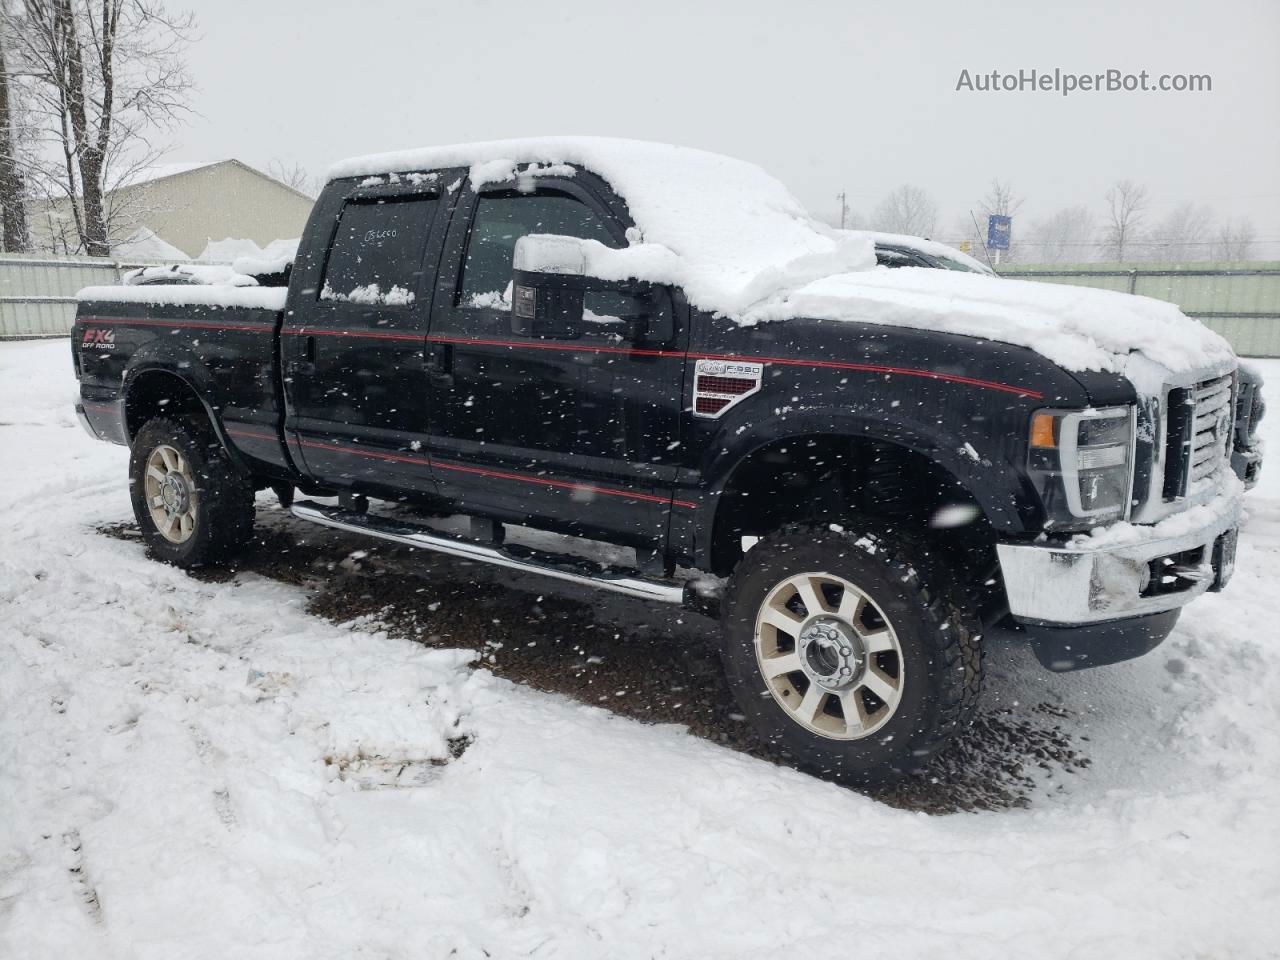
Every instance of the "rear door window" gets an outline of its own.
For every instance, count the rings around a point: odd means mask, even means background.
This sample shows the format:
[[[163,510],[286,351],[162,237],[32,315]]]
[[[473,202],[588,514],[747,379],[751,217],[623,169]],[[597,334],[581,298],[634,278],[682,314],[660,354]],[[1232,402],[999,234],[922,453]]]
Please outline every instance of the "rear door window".
[[[319,295],[321,300],[365,305],[406,306],[415,302],[422,277],[425,245],[437,203],[434,197],[354,199],[344,206],[327,260]]]

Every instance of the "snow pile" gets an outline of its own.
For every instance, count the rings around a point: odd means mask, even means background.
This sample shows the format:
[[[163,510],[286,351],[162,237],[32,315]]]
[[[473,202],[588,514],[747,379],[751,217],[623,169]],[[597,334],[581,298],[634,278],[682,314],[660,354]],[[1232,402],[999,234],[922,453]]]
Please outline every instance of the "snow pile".
[[[391,172],[467,167],[476,185],[515,179],[520,164],[569,164],[601,175],[626,201],[642,240],[607,265],[609,279],[632,278],[682,286],[693,306],[749,324],[805,317],[919,327],[1027,346],[1066,368],[1121,371],[1129,351],[1140,350],[1179,374],[1231,361],[1227,342],[1168,303],[1109,292],[930,270],[876,269],[873,234],[835,230],[815,220],[780,182],[750,163],[702,151],[649,142],[589,137],[551,137],[484,142],[387,153],[343,161],[329,170],[329,178],[385,175]]]
[[[173,261],[184,261],[189,259],[183,251],[164,240],[147,227],[141,226],[124,240],[112,245],[111,252],[114,257],[121,259],[149,259]]]
[[[262,249],[256,242],[250,239],[229,237],[219,241],[210,240],[197,259],[204,261],[215,261],[230,262],[241,257],[262,257]]]
[[[283,240],[274,240],[256,256],[242,256],[233,260],[232,267],[237,272],[251,276],[257,276],[283,273],[295,261],[300,238]]]
[[[1033,795],[1031,809],[936,817],[907,812],[688,736],[509,684],[465,665],[467,654],[413,645],[358,626],[339,628],[305,614],[305,590],[244,574],[224,583],[192,578],[95,529],[130,519],[125,449],[91,441],[75,423],[66,342],[0,344],[0,441],[23,454],[0,462],[0,873],[0,956],[37,960],[176,957],[335,960],[359,957],[775,958],[785,953],[830,953],[834,943],[901,958],[1229,957],[1238,960],[1274,956],[1280,781],[1280,651],[1272,625],[1280,619],[1280,471],[1265,472],[1242,536],[1236,579],[1226,593],[1197,600],[1164,646],[1135,662],[1062,676],[1042,672],[1023,652],[993,649],[985,703],[1018,711],[1042,701],[1057,705],[1093,765]],[[469,567],[482,597],[498,581],[538,592],[572,590],[555,582]],[[327,531],[298,527],[297,537],[326,544]],[[651,609],[636,601],[625,609],[641,622]],[[1263,428],[1280,436],[1280,417]]]
[[[287,259],[291,261],[296,254],[299,238],[272,240],[265,248],[260,246],[253,240],[244,238],[226,238],[220,241],[210,241],[197,259],[204,261],[234,262],[241,259],[271,262]]]

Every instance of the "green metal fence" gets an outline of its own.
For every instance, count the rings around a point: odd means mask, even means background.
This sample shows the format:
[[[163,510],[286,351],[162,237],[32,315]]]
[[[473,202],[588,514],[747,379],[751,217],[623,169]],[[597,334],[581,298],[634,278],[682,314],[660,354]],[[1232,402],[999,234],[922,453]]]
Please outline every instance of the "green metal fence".
[[[155,265],[163,261],[120,261],[101,257],[4,254],[0,259],[0,339],[13,339],[68,335],[74,320],[77,291],[86,286],[119,284],[124,273],[137,267]]]
[[[999,268],[1002,276],[1037,281],[1095,287],[1157,298],[1175,303],[1188,315],[1197,318],[1228,339],[1239,356],[1280,357],[1280,261],[1167,264],[1006,265]]]

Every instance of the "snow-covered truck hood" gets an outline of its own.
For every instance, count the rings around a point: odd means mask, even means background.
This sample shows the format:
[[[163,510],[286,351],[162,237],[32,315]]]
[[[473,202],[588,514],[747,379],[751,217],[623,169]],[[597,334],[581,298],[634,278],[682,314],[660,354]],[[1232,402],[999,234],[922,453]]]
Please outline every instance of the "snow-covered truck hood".
[[[1066,370],[1125,372],[1135,351],[1177,375],[1232,364],[1235,355],[1225,340],[1166,301],[1096,289],[923,268],[878,269],[832,275],[775,294],[749,308],[740,319],[748,323],[803,317],[920,328],[1021,345],[1032,349]]]
[[[1233,363],[1234,355],[1224,340],[1168,303],[1113,292],[936,270],[877,267],[873,234],[836,230],[814,219],[784,185],[754,164],[709,152],[656,143],[596,137],[549,137],[482,142],[402,151],[344,160],[329,170],[330,179],[469,167],[474,183],[518,181],[522,164],[538,164],[546,174],[573,175],[578,167],[602,176],[625,201],[640,234],[626,250],[593,250],[589,266],[610,278],[629,277],[680,286],[694,307],[748,324],[802,317],[868,322],[937,330],[1026,346],[1066,369],[1124,372],[1134,351],[1177,374]]]

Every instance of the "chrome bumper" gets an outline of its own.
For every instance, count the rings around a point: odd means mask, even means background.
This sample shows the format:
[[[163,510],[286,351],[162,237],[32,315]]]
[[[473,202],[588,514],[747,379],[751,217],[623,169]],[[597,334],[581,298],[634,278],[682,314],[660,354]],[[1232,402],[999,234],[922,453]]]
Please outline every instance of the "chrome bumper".
[[[1193,509],[1205,516],[1188,532],[1183,515],[1175,515],[1150,528],[1137,528],[1139,540],[1110,542],[1106,533],[1097,538],[1085,537],[1066,544],[997,544],[997,549],[1010,611],[1017,618],[1038,623],[1061,625],[1084,624],[1148,615],[1178,608],[1210,589],[1220,574],[1213,567],[1214,549],[1219,537],[1239,525],[1240,503],[1239,495],[1223,495],[1217,501]],[[1170,529],[1170,535],[1161,536],[1161,527]]]

